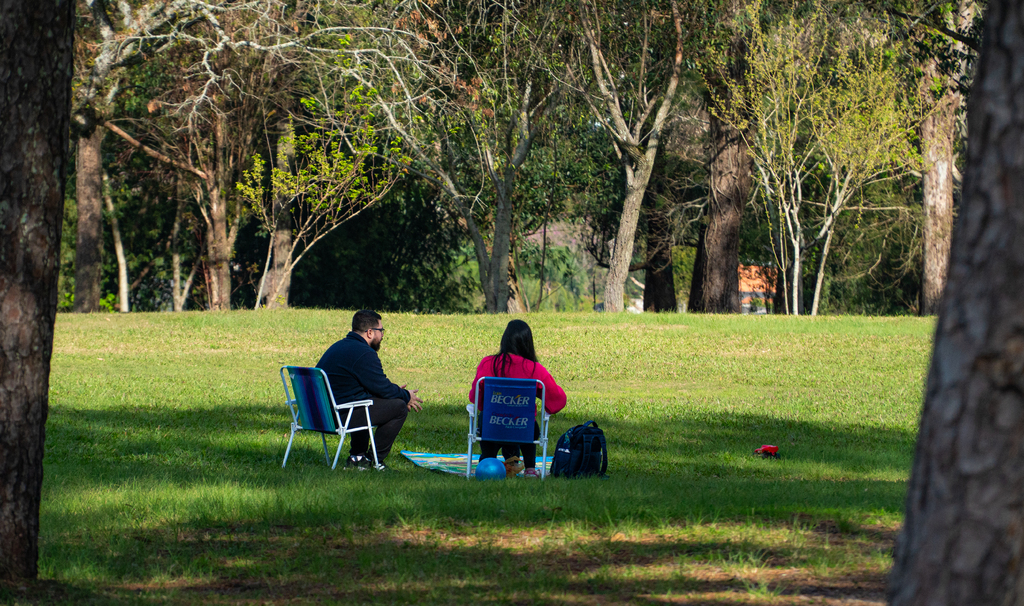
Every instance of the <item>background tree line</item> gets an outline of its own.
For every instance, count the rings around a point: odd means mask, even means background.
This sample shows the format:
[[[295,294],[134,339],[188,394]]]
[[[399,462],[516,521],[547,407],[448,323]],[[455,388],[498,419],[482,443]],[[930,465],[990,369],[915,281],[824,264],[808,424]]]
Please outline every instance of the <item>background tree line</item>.
[[[634,2],[611,0],[323,3],[258,0],[252,3],[85,0],[77,7],[71,165],[61,255],[59,309],[80,311],[218,309],[287,305],[441,311],[625,308],[639,298],[648,311],[739,312],[738,265],[757,265],[776,286],[774,299],[761,304],[777,313],[934,313],[944,282],[966,133],[962,110],[977,47],[980,6],[968,0],[940,4],[665,0]]]

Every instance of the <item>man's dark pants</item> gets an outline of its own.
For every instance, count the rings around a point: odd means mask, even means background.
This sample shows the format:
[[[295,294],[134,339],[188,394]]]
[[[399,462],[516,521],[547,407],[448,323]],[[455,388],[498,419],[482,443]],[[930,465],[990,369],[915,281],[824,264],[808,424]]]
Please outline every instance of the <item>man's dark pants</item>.
[[[377,460],[383,464],[408,415],[408,406],[402,399],[387,399],[373,398],[373,405],[369,408],[371,423],[377,428],[374,434],[374,440],[377,452]],[[369,433],[365,431],[351,432],[350,455],[368,455],[369,443]]]

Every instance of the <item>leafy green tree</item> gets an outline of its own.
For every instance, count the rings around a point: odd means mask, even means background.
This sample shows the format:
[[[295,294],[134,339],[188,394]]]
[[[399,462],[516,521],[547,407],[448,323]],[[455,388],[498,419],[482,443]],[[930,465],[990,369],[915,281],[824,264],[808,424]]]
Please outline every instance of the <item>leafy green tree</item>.
[[[291,303],[298,306],[347,309],[370,308],[381,310],[427,313],[463,313],[481,311],[473,296],[479,290],[472,275],[473,253],[463,230],[450,214],[450,210],[429,184],[413,176],[404,176],[383,200],[368,208],[324,237],[296,268],[292,280]]]
[[[402,61],[387,62],[368,60],[354,69],[349,65],[325,66],[326,70],[353,77],[379,92],[377,108],[394,139],[401,141],[411,161],[401,167],[427,180],[441,191],[473,244],[487,311],[494,313],[525,310],[514,273],[512,240],[517,182],[539,133],[548,125],[550,113],[558,97],[559,85],[546,65],[558,42],[556,30],[560,20],[544,3],[533,1],[482,3],[411,3],[394,22],[418,35]],[[324,88],[321,97],[330,99],[334,84]]]
[[[664,127],[675,102],[687,49],[687,39],[701,30],[684,21],[684,14],[676,0],[667,3],[582,0],[575,6],[576,36],[575,44],[567,47],[570,53],[564,62],[567,78],[579,92],[596,120],[608,131],[625,175],[625,189],[620,220],[605,282],[605,310],[619,312],[624,310],[625,286],[633,256],[635,235],[645,192],[653,170]],[[699,10],[687,15],[700,17]]]
[[[277,210],[277,199],[294,200],[290,207],[292,235],[283,252],[282,271],[284,276],[290,276],[294,268],[312,247],[332,231],[384,197],[397,180],[400,174],[396,164],[407,160],[400,158],[395,162],[373,167],[371,161],[378,155],[378,142],[367,115],[373,91],[364,96],[360,86],[350,92],[351,103],[347,112],[335,111],[333,125],[343,123],[347,128],[343,131],[321,128],[306,134],[285,135],[286,140],[279,143],[279,154],[294,149],[294,165],[285,170],[274,166],[270,171],[270,189],[264,186],[265,164],[259,153],[253,157],[251,169],[245,171],[237,187],[263,226],[271,236],[256,301],[257,308],[264,299],[265,278],[275,251],[275,236],[281,215]],[[278,280],[274,291],[267,293],[269,300],[275,300],[282,295],[281,286],[286,281]],[[390,148],[388,154],[400,154],[400,149]]]
[[[755,3],[748,10],[750,25],[746,71],[743,80],[728,80],[731,103],[716,98],[712,111],[747,137],[760,189],[771,216],[776,265],[785,271],[780,272],[786,313],[801,314],[801,290],[805,256],[810,247],[821,247],[810,314],[817,314],[827,257],[836,221],[853,197],[867,185],[897,177],[917,167],[917,157],[910,140],[922,113],[915,104],[916,96],[905,94],[910,77],[895,61],[888,47],[872,43],[869,34],[881,25],[863,18],[845,26],[819,9],[809,16],[783,15],[773,29],[761,23],[760,4]]]

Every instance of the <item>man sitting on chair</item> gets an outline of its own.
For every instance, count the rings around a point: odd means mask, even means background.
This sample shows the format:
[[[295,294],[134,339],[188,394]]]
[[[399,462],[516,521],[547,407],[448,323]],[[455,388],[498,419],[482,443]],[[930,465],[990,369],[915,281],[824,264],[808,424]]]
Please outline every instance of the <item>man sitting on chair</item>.
[[[381,315],[371,310],[360,310],[355,313],[352,320],[352,331],[343,339],[333,344],[315,365],[326,372],[336,403],[373,399],[373,404],[369,409],[371,423],[377,427],[374,437],[377,453],[378,469],[385,470],[384,462],[406,419],[409,410],[420,411],[422,402],[415,389],[408,390],[391,382],[384,373],[378,353],[384,334]],[[350,453],[345,468],[368,469],[373,466],[372,454],[368,453],[369,441],[368,430],[351,433]]]

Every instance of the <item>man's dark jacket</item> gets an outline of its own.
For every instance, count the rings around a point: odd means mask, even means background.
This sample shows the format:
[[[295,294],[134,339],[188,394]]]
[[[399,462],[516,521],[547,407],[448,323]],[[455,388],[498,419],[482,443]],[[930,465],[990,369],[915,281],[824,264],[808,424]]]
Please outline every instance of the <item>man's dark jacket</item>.
[[[320,359],[316,366],[326,372],[335,400],[339,404],[352,401],[374,398],[389,399],[400,399],[408,403],[410,396],[408,391],[391,382],[385,375],[377,352],[372,349],[362,336],[354,332],[349,332],[345,338],[333,344]]]

